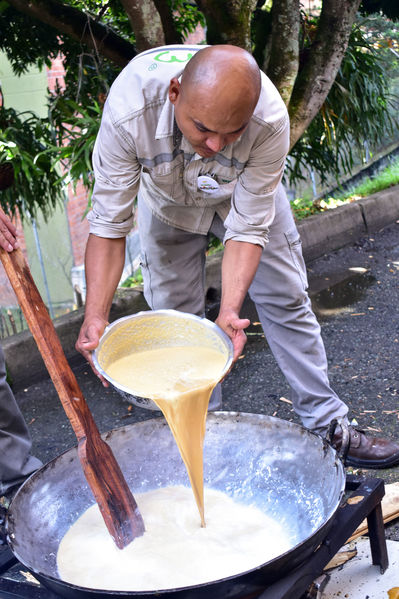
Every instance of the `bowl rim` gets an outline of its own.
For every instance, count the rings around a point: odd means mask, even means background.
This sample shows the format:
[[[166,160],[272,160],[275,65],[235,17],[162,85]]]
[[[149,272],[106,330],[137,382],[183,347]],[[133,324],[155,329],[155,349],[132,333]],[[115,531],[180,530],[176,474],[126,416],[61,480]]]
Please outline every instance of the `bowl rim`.
[[[153,403],[153,398],[145,397],[132,393],[131,389],[117,382],[105,372],[98,362],[98,351],[100,350],[101,344],[109,335],[113,329],[125,321],[130,320],[146,318],[150,318],[161,315],[168,315],[179,318],[193,320],[204,324],[218,335],[226,345],[228,356],[224,367],[220,375],[219,381],[223,379],[230,369],[233,361],[234,351],[232,341],[224,331],[215,323],[207,318],[184,312],[171,309],[161,309],[157,310],[152,310],[142,311],[119,318],[114,321],[105,328],[98,345],[92,353],[93,364],[98,372],[110,383],[117,389],[132,397],[139,397]]]

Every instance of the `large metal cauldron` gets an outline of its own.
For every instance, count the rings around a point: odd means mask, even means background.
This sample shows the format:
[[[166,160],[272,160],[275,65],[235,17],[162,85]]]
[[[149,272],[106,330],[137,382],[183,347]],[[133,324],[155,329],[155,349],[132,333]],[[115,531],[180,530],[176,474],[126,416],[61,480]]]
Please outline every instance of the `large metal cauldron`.
[[[56,565],[57,550],[62,537],[73,523],[94,501],[81,469],[76,447],[67,451],[40,469],[19,490],[10,507],[7,524],[10,546],[16,557],[46,586],[67,598],[135,597],[141,599],[160,595],[166,599],[205,599],[238,598],[260,590],[304,561],[315,549],[327,533],[344,491],[346,473],[334,450],[320,437],[295,424],[263,415],[226,412],[208,414],[204,453],[206,486],[224,491],[242,503],[253,503],[280,522],[289,534],[292,549],[253,570],[206,584],[164,591],[155,588],[153,592],[121,592],[87,589],[62,582],[58,576]],[[188,485],[188,477],[168,426],[163,418],[156,418],[112,431],[104,437],[111,447],[133,492],[143,492],[157,487],[178,484]]]

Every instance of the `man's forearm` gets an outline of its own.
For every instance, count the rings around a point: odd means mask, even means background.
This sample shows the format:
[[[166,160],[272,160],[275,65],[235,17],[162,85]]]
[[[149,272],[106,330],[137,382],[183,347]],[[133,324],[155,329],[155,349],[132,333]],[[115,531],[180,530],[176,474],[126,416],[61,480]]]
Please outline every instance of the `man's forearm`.
[[[229,239],[226,243],[222,265],[222,294],[220,310],[216,322],[222,329],[232,339],[235,361],[240,356],[246,341],[246,336],[243,330],[251,324],[248,319],[240,318],[239,314],[246,294],[256,272],[262,251],[260,246],[244,242],[237,242]]]
[[[87,284],[85,318],[97,317],[107,320],[115,291],[118,285],[123,270],[125,255],[125,238],[109,239],[90,235],[87,244],[85,260],[86,286]]]
[[[232,311],[238,315],[249,287],[252,282],[258,266],[262,252],[262,247],[254,244],[230,240],[226,244],[222,265],[222,295],[220,312]]]

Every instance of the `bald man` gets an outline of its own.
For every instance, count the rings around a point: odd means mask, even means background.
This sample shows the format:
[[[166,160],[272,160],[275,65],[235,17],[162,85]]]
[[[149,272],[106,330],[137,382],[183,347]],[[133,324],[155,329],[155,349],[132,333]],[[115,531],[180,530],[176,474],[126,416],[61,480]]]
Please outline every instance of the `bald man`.
[[[222,267],[222,298],[217,323],[232,339],[235,359],[241,354],[246,340],[245,331],[250,321],[239,315],[247,291],[255,303],[269,345],[292,390],[293,406],[305,426],[325,436],[332,422],[337,424],[332,442],[346,454],[347,465],[375,468],[387,467],[399,463],[399,445],[387,439],[371,439],[348,425],[347,408],[330,387],[327,375],[327,363],[319,326],[313,313],[307,293],[307,281],[299,237],[281,181],[289,142],[289,122],[286,108],[273,84],[259,69],[252,55],[239,48],[225,45],[209,47],[176,45],[152,49],[136,56],[111,85],[93,155],[95,178],[92,210],[89,214],[90,232],[86,253],[87,294],[85,316],[76,346],[94,368],[91,356],[107,323],[113,296],[121,276],[125,254],[125,238],[133,226],[133,201],[138,197],[138,216],[145,298],[152,309],[174,309],[204,316],[204,271],[208,234],[213,232],[225,245]],[[211,400],[213,410],[221,401],[217,391]]]

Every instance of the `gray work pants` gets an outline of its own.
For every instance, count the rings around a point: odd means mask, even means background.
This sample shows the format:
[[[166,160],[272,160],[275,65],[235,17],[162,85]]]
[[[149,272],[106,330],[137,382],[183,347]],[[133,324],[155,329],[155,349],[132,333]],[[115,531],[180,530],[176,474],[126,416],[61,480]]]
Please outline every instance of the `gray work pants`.
[[[276,216],[270,228],[269,240],[262,254],[260,263],[248,294],[254,302],[267,340],[275,358],[291,389],[291,398],[294,409],[306,427],[324,435],[332,418],[346,418],[347,407],[330,387],[327,372],[327,359],[319,325],[313,312],[307,292],[307,277],[299,236],[283,186],[280,184],[276,199]],[[203,316],[205,307],[205,254],[207,243],[206,236],[187,232],[167,225],[155,217],[139,194],[138,221],[142,255],[142,268],[146,301],[152,309],[174,309]],[[215,216],[210,230],[222,240],[225,228],[220,218]],[[213,403],[219,401],[214,397]]]
[[[6,380],[5,362],[3,350],[0,345],[0,495],[4,494],[8,489],[21,482],[29,475],[39,468],[42,464],[38,459],[30,455],[31,445],[31,439],[25,421],[12,392]]]

